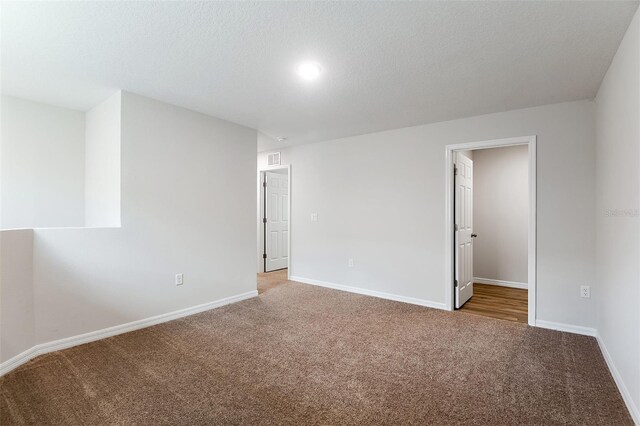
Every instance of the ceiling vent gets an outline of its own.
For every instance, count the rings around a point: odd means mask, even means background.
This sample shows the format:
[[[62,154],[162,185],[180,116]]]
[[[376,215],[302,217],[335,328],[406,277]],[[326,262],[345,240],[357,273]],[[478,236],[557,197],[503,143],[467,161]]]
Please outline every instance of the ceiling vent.
[[[268,166],[277,166],[281,165],[281,153],[279,152],[273,152],[275,153],[270,153],[266,156],[268,156]]]

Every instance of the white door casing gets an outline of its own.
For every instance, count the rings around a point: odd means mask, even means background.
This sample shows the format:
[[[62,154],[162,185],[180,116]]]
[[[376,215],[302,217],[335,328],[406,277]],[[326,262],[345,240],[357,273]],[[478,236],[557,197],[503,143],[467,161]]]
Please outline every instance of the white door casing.
[[[266,244],[266,248],[265,271],[267,272],[279,269],[287,268],[289,255],[288,238],[288,175],[271,172],[265,172],[266,184],[265,198],[266,208],[265,240]]]
[[[528,168],[529,186],[528,261],[528,324],[536,327],[537,317],[536,301],[537,289],[537,273],[536,269],[537,241],[537,177],[536,155],[537,135],[515,137],[445,145],[445,221],[446,225],[445,250],[445,279],[443,283],[446,310],[455,310],[455,300],[453,288],[455,273],[455,253],[454,212],[455,186],[453,173],[455,153],[461,150],[473,150],[518,145],[528,145],[529,155],[529,164]]]
[[[473,240],[472,236],[473,224],[473,161],[461,154],[455,153],[454,161],[455,215],[454,219],[455,247],[455,307],[459,308],[473,296]]]

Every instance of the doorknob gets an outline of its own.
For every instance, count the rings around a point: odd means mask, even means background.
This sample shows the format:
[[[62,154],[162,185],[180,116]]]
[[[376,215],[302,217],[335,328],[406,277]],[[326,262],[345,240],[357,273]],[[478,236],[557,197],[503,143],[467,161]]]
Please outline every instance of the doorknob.
[[[472,239],[473,238],[477,237],[477,234],[471,234]]]

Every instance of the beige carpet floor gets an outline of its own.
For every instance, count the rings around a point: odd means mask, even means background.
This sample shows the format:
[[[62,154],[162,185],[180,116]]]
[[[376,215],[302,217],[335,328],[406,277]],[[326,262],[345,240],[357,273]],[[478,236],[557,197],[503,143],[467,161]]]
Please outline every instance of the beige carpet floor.
[[[452,313],[305,285],[288,282],[274,287],[255,298],[193,316],[40,357],[1,378],[0,423],[4,426],[19,424],[48,425],[200,425],[353,424],[598,425],[628,425],[633,424],[593,338],[530,327],[516,323],[461,313]]]

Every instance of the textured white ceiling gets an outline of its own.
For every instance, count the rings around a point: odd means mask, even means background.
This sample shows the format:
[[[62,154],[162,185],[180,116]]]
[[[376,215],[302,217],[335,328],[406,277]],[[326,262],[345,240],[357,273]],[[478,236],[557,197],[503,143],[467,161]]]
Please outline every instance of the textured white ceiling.
[[[637,6],[638,2],[431,2],[427,3],[387,2],[257,2],[90,2],[2,3],[2,93],[82,110],[87,110],[120,88],[256,128],[271,136],[287,136],[283,144],[261,137],[261,149],[298,144],[524,107],[593,97]],[[303,82],[294,74],[297,63],[308,58],[320,62],[325,72],[317,82]]]

